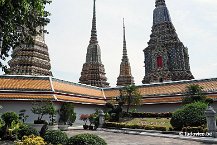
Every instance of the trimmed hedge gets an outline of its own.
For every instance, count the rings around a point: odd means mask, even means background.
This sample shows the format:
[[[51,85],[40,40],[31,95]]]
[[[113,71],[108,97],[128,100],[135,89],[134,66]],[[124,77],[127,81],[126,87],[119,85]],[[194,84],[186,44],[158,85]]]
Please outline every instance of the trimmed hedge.
[[[65,134],[67,133],[62,132],[59,130],[48,130],[45,134],[44,138],[46,142],[50,143],[54,145],[56,145],[60,144],[65,145],[67,143],[68,139],[67,135]]]
[[[183,107],[175,112],[174,112],[172,117],[170,121],[171,124],[175,130],[179,130],[179,131],[184,127],[190,126],[191,127],[195,127],[203,125],[207,124],[206,123],[206,118],[204,113],[207,107],[207,104],[202,102],[196,102],[194,103],[188,104]]]
[[[172,113],[170,112],[157,113],[149,112],[138,112],[134,113],[128,112],[130,113],[124,112],[123,111],[122,117],[138,118],[170,118],[172,117]]]
[[[107,122],[104,124],[104,128],[109,128],[111,127],[119,129],[124,128],[139,129],[151,130],[166,131],[166,127],[162,126],[157,126],[143,125],[135,125],[120,123],[111,122]]]
[[[67,145],[107,145],[107,143],[103,140],[105,139],[103,139],[98,136],[93,134],[86,133],[84,134],[79,134],[72,137],[68,139]]]
[[[193,127],[187,126],[189,127],[184,127],[182,128],[182,132],[185,132],[192,133],[190,132],[195,133],[199,133],[197,132],[202,133],[206,133],[207,132],[207,128],[202,127],[204,126]]]
[[[39,132],[34,128],[27,125],[23,125],[19,127],[21,128],[18,129],[18,138],[21,139],[22,139],[23,136],[27,136],[32,135],[39,136]]]

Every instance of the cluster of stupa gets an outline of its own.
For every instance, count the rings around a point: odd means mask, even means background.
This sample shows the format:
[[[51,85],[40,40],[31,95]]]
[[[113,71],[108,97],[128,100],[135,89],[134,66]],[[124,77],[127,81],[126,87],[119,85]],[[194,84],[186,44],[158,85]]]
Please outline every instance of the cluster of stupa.
[[[179,39],[171,20],[170,15],[165,3],[165,0],[156,0],[153,18],[152,34],[150,35],[150,39],[148,43],[148,47],[144,48],[145,61],[145,74],[144,78],[142,82],[145,84],[155,82],[172,81],[185,80],[189,80],[194,78],[190,70],[188,50]],[[50,70],[51,68],[47,45],[45,44],[43,35],[35,37],[35,44],[29,47],[23,46],[17,47],[13,50],[12,59],[9,63],[10,68],[9,73],[15,75],[28,75],[51,76],[52,74]],[[109,86],[107,80],[104,66],[101,60],[101,50],[97,40],[96,17],[96,0],[94,0],[93,13],[91,36],[88,47],[87,48],[86,61],[83,65],[82,71],[79,80],[80,83],[104,88]],[[120,73],[117,79],[117,86],[124,86],[134,84],[134,79],[131,73],[131,69],[129,59],[127,53],[126,41],[125,34],[125,26],[123,22],[123,54],[120,66]]]

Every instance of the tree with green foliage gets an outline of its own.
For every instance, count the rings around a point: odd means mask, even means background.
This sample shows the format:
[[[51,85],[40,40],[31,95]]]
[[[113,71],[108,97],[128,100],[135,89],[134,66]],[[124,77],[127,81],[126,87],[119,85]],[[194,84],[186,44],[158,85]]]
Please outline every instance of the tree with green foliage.
[[[197,84],[193,84],[186,87],[186,93],[185,91],[186,97],[183,98],[182,101],[183,104],[189,104],[195,102],[202,101],[200,102],[205,102],[209,104],[210,104],[214,101],[211,99],[206,97],[208,96],[204,95],[203,88],[204,87],[202,87]]]
[[[38,122],[36,123],[43,123],[46,121],[42,120],[42,119],[44,115],[49,115],[51,120],[52,125],[54,123],[54,119],[55,115],[57,112],[55,109],[55,108],[52,102],[48,101],[42,101],[40,102],[34,102],[31,110],[33,113],[38,115],[38,119],[34,121],[36,122],[34,123]]]
[[[206,124],[206,120],[205,113],[204,113],[207,108],[207,103],[201,102],[195,102],[193,103],[184,105],[183,107],[175,111],[172,115],[171,121],[170,122],[174,129],[179,131],[184,127],[190,126],[191,127],[196,127],[201,126]]]
[[[19,119],[22,120],[23,123],[25,123],[25,122],[29,116],[29,115],[24,114],[27,112],[25,111],[27,110],[23,109],[19,111]]]
[[[74,107],[72,103],[64,102],[61,107],[59,111],[60,118],[59,119],[59,123],[63,123],[65,126],[68,122],[68,124],[72,125],[76,119],[76,113],[74,111]]]
[[[120,97],[118,99],[119,102],[123,102],[126,106],[127,104],[127,113],[128,113],[130,108],[131,108],[132,105],[139,105],[141,101],[142,97],[140,93],[138,88],[134,85],[129,85],[125,87],[120,89]]]
[[[14,112],[5,112],[1,117],[4,122],[4,124],[0,129],[0,138],[3,140],[14,140],[16,139],[16,135],[18,130],[20,126],[19,120],[19,116]]]
[[[2,60],[5,61],[6,57],[7,57],[9,56],[8,52],[13,48],[22,43],[22,44],[31,45],[33,42],[33,36],[35,36],[40,33],[42,33],[36,30],[37,27],[42,27],[46,26],[49,22],[48,16],[51,14],[49,12],[45,10],[45,5],[50,4],[52,0],[0,0],[0,66],[5,72],[7,67],[2,64]],[[45,29],[44,32],[46,32]]]

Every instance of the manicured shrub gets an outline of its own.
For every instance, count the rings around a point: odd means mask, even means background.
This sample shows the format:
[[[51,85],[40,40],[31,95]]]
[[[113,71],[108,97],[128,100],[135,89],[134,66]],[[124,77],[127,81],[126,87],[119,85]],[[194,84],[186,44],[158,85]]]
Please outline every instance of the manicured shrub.
[[[20,127],[18,131],[18,137],[20,140],[23,136],[36,135],[34,136],[39,136],[39,132],[34,128],[27,125],[24,125],[20,126]]]
[[[106,122],[104,125],[105,128],[112,128],[110,127],[119,129],[124,128],[138,129],[153,130],[165,131],[167,130],[166,127],[162,126],[157,126],[145,125],[129,124],[120,123],[112,122]]]
[[[25,136],[23,137],[21,142],[17,142],[14,144],[19,145],[46,145],[46,141],[45,143],[44,140],[42,137],[38,136],[31,135],[29,136]]]
[[[187,126],[189,127],[184,127],[182,128],[182,132],[187,132],[192,133],[190,132],[195,133],[199,133],[197,132],[201,133],[205,133],[206,129],[202,126],[194,127]]]
[[[136,112],[132,113],[130,112],[126,113],[128,112],[123,112],[122,115],[122,117],[135,118],[170,118],[172,117],[172,113],[170,112],[155,113],[151,112]]]
[[[183,128],[184,124],[184,118],[185,112],[182,110],[180,109],[174,112],[170,121],[171,125],[173,126],[174,130],[179,130],[179,131]]]
[[[54,145],[62,144],[65,145],[68,139],[67,135],[65,135],[67,134],[58,130],[48,130],[45,134],[44,138],[46,142],[50,143]]]
[[[162,126],[144,126],[144,129],[147,130],[152,130],[165,131],[167,130],[166,127]]]
[[[7,112],[5,113],[1,116],[1,117],[3,121],[4,121],[6,126],[11,126],[11,124],[13,121],[18,122],[19,120],[19,116],[14,112]]]
[[[206,110],[207,106],[207,104],[202,102],[197,102],[189,104],[186,105],[182,108],[173,113],[172,117],[170,122],[174,129],[176,130],[180,130],[184,127],[190,126],[191,127],[195,127],[200,126],[206,124],[206,118],[204,112]]]
[[[76,135],[72,137],[68,140],[67,145],[107,145],[107,144],[103,139],[96,135],[85,133],[87,134],[82,134]]]

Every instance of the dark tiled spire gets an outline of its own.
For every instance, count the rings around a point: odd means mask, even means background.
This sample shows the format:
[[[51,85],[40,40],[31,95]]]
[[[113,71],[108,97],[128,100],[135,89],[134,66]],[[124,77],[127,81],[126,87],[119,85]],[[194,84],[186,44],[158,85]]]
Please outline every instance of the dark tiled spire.
[[[97,35],[96,22],[96,0],[94,0],[93,13],[92,26],[91,35],[90,42],[91,44],[98,43],[97,39]]]
[[[128,59],[126,45],[126,41],[125,30],[124,17],[123,19],[123,54],[122,61],[127,62],[128,62]]]
[[[9,74],[12,75],[25,75],[44,76],[52,76],[50,60],[48,51],[48,47],[45,42],[44,37],[44,33],[41,34],[34,37],[34,45],[30,45],[22,44],[18,46],[15,48],[14,49],[11,56],[12,56],[12,58],[9,62],[9,66],[10,66],[8,75]],[[40,31],[44,29],[40,27],[39,27],[38,26],[37,31]]]
[[[154,11],[153,19],[153,23],[154,25],[166,22],[171,22],[171,20],[170,15],[165,3],[165,0],[156,0],[156,4],[155,5],[156,7]]]
[[[153,19],[152,34],[150,35],[150,39],[148,43],[148,47],[144,48],[145,60],[145,75],[142,83],[162,82],[167,81],[190,80],[194,78],[190,70],[188,50],[179,39],[174,26],[173,26],[168,9],[165,3],[165,0],[156,0],[155,7],[153,14]]]
[[[93,13],[92,25],[90,42],[89,43],[87,50],[86,58],[86,62],[83,65],[83,66],[80,79],[79,78],[79,82],[85,84],[100,87],[109,87],[109,83],[107,83],[107,79],[105,75],[105,71],[104,66],[101,61],[101,50],[97,40],[96,20],[96,0],[94,0]]]
[[[155,5],[157,7],[162,6],[166,6],[165,1],[166,0],[156,0]]]
[[[131,73],[131,69],[129,61],[127,54],[126,41],[125,33],[125,29],[124,18],[123,21],[123,52],[122,61],[120,65],[120,74],[117,80],[117,86],[125,86],[129,85],[134,84],[134,79]]]

